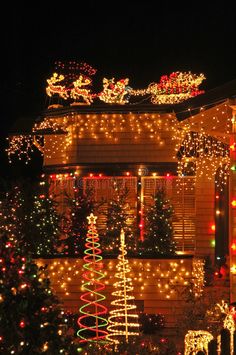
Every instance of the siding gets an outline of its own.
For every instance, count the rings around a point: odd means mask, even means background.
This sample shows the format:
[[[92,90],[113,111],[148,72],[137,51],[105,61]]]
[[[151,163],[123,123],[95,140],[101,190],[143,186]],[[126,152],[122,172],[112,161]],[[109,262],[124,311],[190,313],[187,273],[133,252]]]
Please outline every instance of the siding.
[[[184,283],[194,279],[193,270],[193,258],[186,259],[129,259],[129,264],[131,268],[130,274],[134,289],[132,293],[136,301],[144,305],[143,311],[151,314],[155,313],[159,313],[164,315],[167,327],[174,327],[178,316],[183,312],[185,302],[181,293],[186,286]],[[43,265],[47,264],[52,287],[55,292],[63,303],[65,308],[78,313],[79,308],[82,304],[80,299],[82,282],[83,259],[71,259],[43,259],[37,260],[38,265]],[[117,280],[115,276],[116,270],[117,259],[103,259],[105,276],[103,280],[107,285],[103,293],[106,297],[105,304],[110,309],[110,303],[113,298],[112,293],[114,290],[113,285]],[[67,290],[68,295],[64,294]],[[175,285],[172,289],[171,285]],[[63,291],[63,284],[65,287]]]

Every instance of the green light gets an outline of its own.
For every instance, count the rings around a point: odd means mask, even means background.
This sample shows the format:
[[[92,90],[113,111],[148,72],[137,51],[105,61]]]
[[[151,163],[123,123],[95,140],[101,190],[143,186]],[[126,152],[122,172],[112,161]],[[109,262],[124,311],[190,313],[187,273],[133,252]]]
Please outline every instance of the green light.
[[[77,352],[82,352],[83,350],[83,348],[77,348]]]
[[[215,240],[211,240],[211,246],[215,247]]]
[[[234,164],[232,167],[231,165],[231,170],[234,171],[236,171],[236,166]]]

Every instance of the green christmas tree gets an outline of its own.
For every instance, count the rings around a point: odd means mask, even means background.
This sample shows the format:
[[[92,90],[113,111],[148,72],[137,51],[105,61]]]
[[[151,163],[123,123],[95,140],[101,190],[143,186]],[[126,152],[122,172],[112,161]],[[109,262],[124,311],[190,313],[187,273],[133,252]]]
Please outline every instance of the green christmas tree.
[[[2,198],[0,202],[0,234],[7,233],[9,240],[13,241],[13,240],[17,239],[19,243],[24,245],[24,241],[20,238],[23,227],[24,221],[24,216],[20,216],[20,212],[19,212],[22,207],[22,203],[24,202],[20,189],[16,186],[10,189],[2,194]]]
[[[18,245],[17,240],[12,240],[5,234],[0,235],[0,338],[0,354],[15,354],[32,355],[42,353],[47,355],[58,354],[76,354],[76,347],[69,334],[68,321],[66,315],[63,311],[57,298],[52,292],[49,280],[45,275],[45,267],[38,267],[28,255],[23,255]]]
[[[60,217],[57,211],[55,202],[49,195],[47,186],[43,185],[43,188],[37,184],[28,189],[27,185],[21,182],[14,186],[9,187],[9,191],[4,193],[0,202],[1,209],[0,218],[0,232],[6,232],[9,237],[11,235],[12,239],[17,239],[19,247],[26,253],[30,253],[36,256],[41,256],[57,254],[57,250],[61,243]]]
[[[166,197],[164,189],[159,189],[153,198],[153,205],[149,206],[146,216],[145,220],[146,224],[145,231],[145,240],[142,244],[142,249],[143,247],[146,253],[156,255],[164,255],[166,256],[175,254],[176,248],[173,237],[173,229],[172,225],[173,207],[170,202]]]
[[[73,198],[67,195],[67,200],[70,211],[70,216],[63,219],[63,227],[64,233],[68,235],[67,239],[64,240],[64,254],[70,255],[83,255],[85,245],[87,230],[87,216],[93,211],[95,204],[93,197],[93,189],[86,189],[86,192],[81,188],[74,189],[74,194]]]
[[[106,221],[106,228],[103,239],[101,237],[101,246],[105,253],[112,254],[118,254],[119,250],[120,242],[120,235],[122,228],[125,232],[127,237],[127,251],[135,252],[137,248],[136,247],[136,243],[133,231],[133,221],[129,220],[131,219],[130,208],[128,203],[128,199],[129,191],[127,187],[120,186],[114,181],[113,189],[114,191],[112,199],[108,203],[108,207],[107,211],[105,215]]]
[[[35,195],[34,198],[31,212],[25,217],[25,229],[24,233],[26,242],[30,249],[33,255],[42,256],[52,255],[58,254],[58,249],[62,242],[60,238],[61,237],[60,218],[56,208],[56,204],[54,200],[46,194],[42,194],[38,195]]]

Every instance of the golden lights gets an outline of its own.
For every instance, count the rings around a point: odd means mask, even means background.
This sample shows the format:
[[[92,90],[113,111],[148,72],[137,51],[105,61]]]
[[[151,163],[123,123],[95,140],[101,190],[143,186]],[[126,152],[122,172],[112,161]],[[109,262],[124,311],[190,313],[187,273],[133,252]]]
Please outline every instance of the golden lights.
[[[141,259],[129,259],[130,272],[129,276],[132,280],[136,299],[142,299],[146,297],[149,292],[154,293],[158,299],[176,299],[178,287],[182,288],[194,283],[194,293],[197,298],[200,295],[204,286],[204,265],[202,260],[197,258],[192,260],[186,259],[161,260]],[[73,298],[73,293],[78,291],[78,286],[81,280],[83,259],[75,259],[65,258],[50,260],[38,259],[37,263],[39,266],[47,263],[49,276],[54,290],[57,294],[66,299]],[[117,260],[104,259],[105,285],[113,287],[114,273],[116,270]],[[80,286],[80,293],[83,289],[83,286]]]
[[[199,350],[207,354],[208,352],[208,344],[213,338],[212,334],[207,331],[201,330],[189,330],[185,336],[185,341],[184,339],[185,346],[185,350],[184,355],[197,354]]]
[[[150,95],[152,104],[175,104],[183,101],[203,93],[203,90],[199,90],[199,86],[205,78],[204,74],[197,75],[190,72],[172,72],[169,76],[163,75],[158,83],[151,83],[147,88],[135,90],[128,86],[129,80],[127,77],[116,81],[115,78],[108,79],[106,78],[103,79],[103,90],[100,92],[91,94],[89,89],[83,87],[91,84],[92,80],[88,77],[80,74],[78,78],[71,83],[71,82],[66,85],[58,85],[58,83],[63,83],[65,80],[65,76],[57,73],[54,73],[51,78],[47,80],[48,85],[46,89],[46,92],[48,96],[58,95],[62,99],[66,100],[70,97],[76,100],[82,98],[84,103],[90,105],[95,97],[106,103],[113,104],[125,104],[129,102],[130,96],[141,96]]]
[[[137,307],[134,303],[135,298],[132,293],[134,289],[132,283],[132,279],[129,275],[131,269],[129,265],[129,261],[126,257],[127,251],[126,252],[125,235],[122,228],[120,235],[120,253],[118,257],[118,262],[116,266],[116,270],[115,277],[117,280],[113,286],[116,289],[112,293],[115,299],[111,301],[111,304],[114,308],[109,312],[108,325],[107,329],[109,333],[106,338],[116,344],[119,344],[119,340],[123,338],[127,343],[130,337],[139,335],[139,331],[138,315],[135,311]]]
[[[200,178],[205,176],[210,182],[216,177],[216,186],[221,189],[226,184],[230,169],[230,162],[228,138],[231,130],[231,115],[225,103],[205,111],[200,109],[200,113],[186,120],[179,122],[173,113],[163,115],[155,113],[103,114],[78,114],[75,110],[56,117],[47,117],[33,127],[33,134],[9,137],[9,146],[7,150],[9,161],[15,153],[21,160],[29,161],[35,148],[39,149],[46,159],[60,159],[62,164],[68,163],[73,154],[72,147],[80,144],[87,145],[92,144],[91,140],[96,141],[98,145],[106,140],[106,144],[123,144],[125,137],[129,137],[130,144],[137,144],[147,140],[156,145],[158,149],[165,149],[168,143],[168,149],[173,149],[173,159],[178,161],[177,173],[180,177],[186,174]],[[169,133],[167,142],[165,132]]]

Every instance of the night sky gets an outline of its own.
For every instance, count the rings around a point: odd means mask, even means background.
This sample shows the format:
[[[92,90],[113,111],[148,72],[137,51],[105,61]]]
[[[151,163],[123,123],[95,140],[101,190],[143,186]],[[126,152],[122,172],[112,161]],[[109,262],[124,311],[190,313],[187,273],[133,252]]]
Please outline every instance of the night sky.
[[[168,74],[174,71],[190,71],[197,74],[204,73],[206,80],[201,84],[201,89],[208,90],[232,80],[236,79],[236,13],[234,8],[225,2],[219,4],[212,2],[202,5],[198,2],[189,2],[188,6],[181,2],[165,1],[148,1],[131,3],[124,1],[110,3],[87,0],[83,2],[56,2],[52,8],[53,1],[32,2],[31,8],[18,1],[17,5],[10,3],[2,14],[4,20],[1,24],[2,54],[4,64],[2,65],[1,96],[2,146],[6,135],[13,123],[20,117],[37,117],[46,107],[47,100],[45,91],[46,79],[50,77],[54,69],[54,62],[58,60],[72,60],[80,62],[86,62],[96,68],[97,72],[94,78],[94,85],[99,88],[103,77],[119,79],[123,77],[130,77],[129,85],[134,88],[142,88],[154,81],[158,82],[161,75]]]

